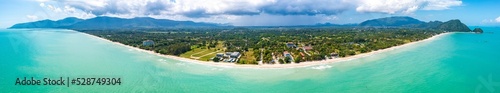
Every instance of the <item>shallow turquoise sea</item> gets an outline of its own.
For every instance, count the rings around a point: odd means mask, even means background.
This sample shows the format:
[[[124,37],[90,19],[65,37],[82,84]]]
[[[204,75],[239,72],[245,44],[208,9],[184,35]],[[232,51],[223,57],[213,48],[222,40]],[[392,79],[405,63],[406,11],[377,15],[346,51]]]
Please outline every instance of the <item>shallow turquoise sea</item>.
[[[440,93],[470,93],[476,92],[483,93],[500,92],[500,28],[484,27],[485,33],[481,34],[467,33],[455,33],[444,36],[433,41],[423,42],[416,45],[363,58],[343,62],[306,67],[277,69],[264,69],[208,66],[165,58],[134,50],[89,36],[82,33],[68,30],[46,29],[19,29],[15,30],[9,29],[0,30],[0,92],[7,92],[175,92],[206,92],[218,93],[225,92],[248,93],[260,93],[264,92],[275,93],[306,93],[329,92],[349,92],[353,93],[380,92],[391,93],[395,92]],[[66,86],[40,86],[15,85],[16,78],[33,77],[37,79],[67,77],[71,78],[86,77],[110,77],[121,78],[121,85],[94,85],[78,86],[74,85]]]

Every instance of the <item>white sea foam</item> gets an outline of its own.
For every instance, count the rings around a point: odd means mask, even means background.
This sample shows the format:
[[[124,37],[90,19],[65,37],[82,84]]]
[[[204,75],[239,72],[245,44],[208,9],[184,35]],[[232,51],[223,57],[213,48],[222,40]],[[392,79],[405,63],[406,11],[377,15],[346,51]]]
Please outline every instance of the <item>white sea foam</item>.
[[[322,65],[318,66],[311,67],[312,69],[316,69],[321,70],[331,68],[333,66],[327,65]]]
[[[176,63],[176,65],[185,65],[185,63],[184,63],[178,62],[180,63]]]
[[[167,61],[164,59],[158,59],[158,61],[163,62]]]
[[[214,71],[215,70],[220,71],[224,70],[221,68],[213,68],[210,70]]]

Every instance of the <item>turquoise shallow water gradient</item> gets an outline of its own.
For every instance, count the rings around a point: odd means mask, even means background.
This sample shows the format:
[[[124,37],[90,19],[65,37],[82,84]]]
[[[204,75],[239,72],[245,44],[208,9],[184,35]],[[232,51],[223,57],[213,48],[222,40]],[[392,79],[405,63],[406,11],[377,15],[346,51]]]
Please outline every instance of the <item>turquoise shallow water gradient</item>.
[[[463,33],[455,33],[444,36],[433,41],[423,42],[416,45],[363,58],[337,63],[297,68],[275,69],[266,69],[219,67],[207,66],[165,58],[137,51],[70,30],[40,29],[0,30],[0,91],[5,92],[205,92],[251,92],[304,93],[327,92],[352,92],[356,93],[371,92],[432,92],[443,93],[500,92],[500,86],[494,85],[500,83],[500,28],[482,28],[487,32],[483,34]],[[95,85],[91,86],[24,86],[14,85],[17,77],[34,77],[39,79],[46,77],[54,78],[63,77],[117,77],[122,78],[122,85],[108,86]]]

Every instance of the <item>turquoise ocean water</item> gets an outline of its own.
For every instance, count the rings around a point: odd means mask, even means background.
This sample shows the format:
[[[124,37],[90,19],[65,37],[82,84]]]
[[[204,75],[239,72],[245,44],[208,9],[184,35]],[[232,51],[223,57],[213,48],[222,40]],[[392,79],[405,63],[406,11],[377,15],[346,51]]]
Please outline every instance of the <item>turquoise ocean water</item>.
[[[483,93],[500,92],[500,28],[484,28],[485,34],[461,33],[455,33],[444,36],[433,41],[423,42],[416,45],[363,58],[337,63],[298,68],[270,69],[219,67],[207,66],[160,57],[124,47],[70,30],[44,29],[38,29],[0,30],[0,92],[6,92],[175,92],[192,92],[215,93],[228,92],[245,93],[249,92],[260,93],[265,92],[288,93],[346,92],[362,93],[371,92],[408,92],[427,93],[431,92],[440,93],[471,93],[478,92]],[[114,77],[121,78],[122,85],[106,86],[99,85],[85,86],[27,86],[15,85],[16,78],[24,77],[33,77],[39,79],[47,77],[51,78],[68,77],[74,78],[81,77]]]

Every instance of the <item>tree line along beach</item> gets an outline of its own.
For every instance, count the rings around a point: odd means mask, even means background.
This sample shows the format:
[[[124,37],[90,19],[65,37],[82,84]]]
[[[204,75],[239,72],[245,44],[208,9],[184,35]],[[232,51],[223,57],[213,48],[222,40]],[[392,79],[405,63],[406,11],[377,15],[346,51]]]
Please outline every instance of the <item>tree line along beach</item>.
[[[166,57],[193,62],[218,65],[251,67],[276,68],[304,66],[342,61],[376,54],[383,51],[392,50],[399,47],[411,45],[417,42],[431,40],[444,34],[450,32],[473,32],[466,25],[457,20],[452,20],[445,22],[433,21],[429,22],[425,22],[409,17],[391,17],[369,20],[356,25],[349,24],[343,25],[325,25],[321,24],[309,26],[245,27],[223,26],[217,26],[213,24],[203,23],[198,23],[197,26],[189,27],[160,27],[165,24],[159,24],[159,27],[142,28],[139,22],[146,21],[156,22],[165,20],[146,18],[123,19],[110,17],[97,17],[93,19],[81,20],[70,26],[55,26],[46,28],[58,28],[71,29],[85,33],[133,48],[138,48],[143,51],[160,55]],[[127,22],[117,23],[113,25],[109,22],[98,21],[104,19],[115,19],[126,20],[139,25],[128,27],[120,27],[128,24]],[[40,24],[36,22],[15,25],[10,28],[41,28],[34,24]],[[53,22],[63,22],[66,20],[77,20],[74,18],[67,18]],[[96,25],[94,24],[103,24],[104,26]]]

